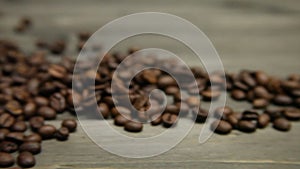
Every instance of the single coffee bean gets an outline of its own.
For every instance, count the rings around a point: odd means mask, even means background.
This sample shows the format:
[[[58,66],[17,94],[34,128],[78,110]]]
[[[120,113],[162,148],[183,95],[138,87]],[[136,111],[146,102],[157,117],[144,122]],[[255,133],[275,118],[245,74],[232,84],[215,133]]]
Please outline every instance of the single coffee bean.
[[[236,89],[244,91],[248,91],[249,89],[249,87],[245,84],[244,83],[239,81],[235,81],[234,84],[233,84]]]
[[[241,131],[249,133],[254,132],[256,129],[256,123],[252,121],[244,120],[242,120],[238,122],[238,129]]]
[[[278,105],[282,105],[284,106],[292,104],[293,102],[292,98],[286,95],[285,95],[279,94],[281,95],[276,95],[273,100],[274,103]]]
[[[41,144],[38,142],[24,142],[24,143],[20,145],[19,150],[19,152],[23,152],[26,151],[32,153],[33,155],[38,154],[41,152]]]
[[[127,108],[122,106],[115,106],[117,107],[114,107],[111,109],[111,113],[113,117],[115,117],[120,114],[124,115],[128,116],[126,115],[130,116],[131,115],[131,111]]]
[[[196,122],[200,123],[204,123],[206,120],[208,116],[208,111],[202,108],[196,109],[195,107],[192,111],[193,113],[196,117]]]
[[[24,141],[24,133],[22,132],[11,132],[6,135],[6,139],[7,141],[11,141],[15,143],[20,144]]]
[[[44,97],[39,96],[34,98],[35,103],[39,106],[48,106],[49,104],[49,100],[48,99]]]
[[[176,86],[169,86],[171,87],[167,87],[165,90],[165,93],[168,95],[174,95],[180,92],[180,89]]]
[[[154,126],[161,124],[162,122],[161,114],[155,114],[151,116],[151,124]]]
[[[76,120],[72,119],[65,119],[64,121],[63,119],[62,126],[63,127],[64,127],[68,128],[69,132],[73,132],[76,131],[77,125],[77,124]]]
[[[39,113],[37,114],[41,116],[46,120],[52,120],[56,119],[56,111],[53,109],[49,107],[43,106],[39,108],[37,112]]]
[[[178,115],[179,113],[179,107],[173,104],[171,105],[167,105],[165,111],[170,113]]]
[[[215,132],[215,133],[222,134],[229,134],[231,132],[232,128],[231,124],[223,120],[218,120],[214,121],[211,125],[211,130]]]
[[[7,113],[3,113],[5,114],[1,114],[0,117],[0,127],[3,128],[10,128],[15,122],[15,118],[9,114]]]
[[[66,108],[66,101],[64,96],[60,93],[54,93],[50,98],[50,105],[55,111],[60,112],[64,111]]]
[[[64,141],[67,140],[69,136],[69,132],[68,128],[64,127],[61,127],[60,130],[59,128],[55,134],[56,139],[60,141]]]
[[[12,131],[21,132],[25,132],[27,130],[27,126],[25,122],[23,121],[18,121],[14,123],[14,124],[11,128]]]
[[[242,115],[242,120],[257,120],[259,115],[255,110],[245,110]]]
[[[29,118],[35,115],[37,107],[35,103],[33,102],[28,102],[28,103],[24,105],[24,114],[25,118]]]
[[[162,116],[162,118],[163,126],[168,128],[172,126],[177,123],[177,115],[169,113],[164,113]]]
[[[269,115],[265,113],[264,113],[260,115],[259,114],[258,121],[258,127],[261,128],[265,128],[269,123],[271,119]]]
[[[253,108],[263,108],[267,107],[267,106],[269,103],[266,99],[260,98],[258,99],[253,100],[253,104],[252,102]]]
[[[124,127],[125,130],[131,132],[141,132],[143,128],[143,124],[138,122],[130,121],[126,123]]]
[[[1,128],[0,131],[0,141],[3,141],[8,133],[11,132],[9,130],[5,128]]]
[[[14,159],[12,155],[8,153],[2,152],[0,152],[0,167],[5,167],[3,168],[10,167],[14,164]]]
[[[7,104],[6,102],[5,109],[13,115],[17,116],[22,114],[23,112],[21,105],[18,101],[14,100],[11,101],[10,100]]]
[[[125,117],[125,115],[120,115],[122,114],[118,115],[114,118],[114,124],[118,126],[124,126],[129,120],[130,122],[130,117],[128,116],[129,117]]]
[[[166,75],[162,75],[164,76],[160,76],[158,80],[158,87],[161,88],[165,88],[171,86],[176,86],[177,84],[176,80],[170,76]]]
[[[9,141],[2,141],[0,144],[0,150],[1,152],[12,153],[18,150],[18,145],[16,143]]]
[[[237,128],[238,126],[239,119],[233,114],[229,114],[226,119],[232,126],[233,128]]]
[[[201,92],[202,98],[205,102],[206,101],[216,100],[220,97],[221,93],[220,91],[216,90],[206,90]]]
[[[53,125],[47,124],[45,125],[44,125],[38,129],[38,133],[41,135],[42,139],[50,139],[54,137],[56,130],[56,129]]]
[[[263,85],[263,86],[267,84],[269,80],[269,78],[267,74],[265,72],[261,71],[259,71],[255,72],[255,74],[256,81],[259,85]]]
[[[274,120],[273,125],[274,128],[281,131],[289,131],[291,127],[291,125],[289,121],[287,119],[283,118],[278,118]]]
[[[192,97],[187,98],[186,103],[191,107],[199,107],[200,105],[200,99],[199,98],[195,96],[190,96]]]
[[[109,113],[110,113],[108,105],[104,103],[100,103],[98,106],[98,107],[103,118],[106,119],[109,117]]]
[[[26,136],[25,135],[24,142],[41,142],[42,141],[42,137],[38,134],[34,133],[31,134]]]
[[[258,86],[253,89],[253,90],[255,98],[260,98],[264,99],[269,100],[273,97],[272,96],[265,87],[262,86]]]
[[[30,118],[29,122],[30,126],[33,131],[37,131],[38,129],[44,125],[44,118],[40,116],[35,116],[31,118]]]
[[[289,120],[291,120],[295,121],[300,120],[300,110],[295,108],[288,108],[283,111],[283,115]]]
[[[246,99],[246,93],[244,91],[237,89],[235,89],[231,91],[231,97],[236,100],[242,100]]]
[[[251,88],[255,87],[256,86],[256,82],[252,76],[248,73],[244,73],[242,76],[242,80],[241,78],[242,82],[243,82],[248,86]]]
[[[214,116],[217,118],[227,119],[227,115],[228,116],[233,113],[233,112],[232,108],[231,108],[227,106],[223,106],[225,107],[220,107],[216,108],[216,110],[214,112]]]
[[[17,159],[17,163],[20,167],[27,168],[31,168],[31,167],[35,166],[36,161],[35,160],[34,155],[33,157],[32,153],[24,151],[25,152],[21,152],[18,156]]]

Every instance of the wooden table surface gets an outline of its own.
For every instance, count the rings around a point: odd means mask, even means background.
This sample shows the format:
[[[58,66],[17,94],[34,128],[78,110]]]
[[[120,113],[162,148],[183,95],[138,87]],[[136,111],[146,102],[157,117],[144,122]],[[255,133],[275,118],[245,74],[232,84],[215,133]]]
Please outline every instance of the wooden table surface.
[[[125,15],[137,12],[153,11],[171,13],[187,19],[196,25],[209,37],[219,54],[226,70],[236,72],[242,69],[261,69],[272,75],[285,76],[291,73],[299,73],[300,67],[300,1],[294,0],[263,0],[242,1],[232,0],[227,1],[217,0],[206,0],[201,2],[197,0],[176,2],[171,0],[159,1],[105,1],[84,1],[76,0],[62,1],[54,0],[50,1],[16,0],[9,1],[3,0],[0,4],[0,38],[8,38],[18,42],[27,53],[35,49],[34,41],[40,37],[50,41],[60,38],[65,39],[69,43],[67,54],[76,57],[76,32],[83,30],[94,32],[108,22]],[[286,133],[275,131],[270,125],[267,129],[259,130],[251,135],[235,131],[226,136],[214,135],[209,141],[202,145],[198,144],[198,138],[202,125],[197,123],[186,138],[177,146],[167,153],[154,157],[142,159],[131,159],[115,156],[101,149],[90,140],[80,127],[76,133],[72,134],[68,142],[59,142],[52,140],[43,142],[43,152],[37,156],[37,168],[51,169],[58,168],[64,169],[73,168],[105,168],[109,169],[122,168],[214,168],[265,168],[300,168],[300,123],[294,122],[292,126],[292,130]],[[130,46],[151,47],[160,47],[171,51],[180,56],[185,57],[191,54],[183,45],[166,38],[152,36],[150,37],[138,37],[127,40],[117,45],[116,50],[123,50]],[[31,17],[34,23],[32,29],[22,35],[17,35],[12,31],[19,18],[24,15]],[[237,102],[227,99],[227,104],[232,106],[235,110],[241,111],[251,106],[246,102]],[[154,132],[157,128],[145,125],[147,132]],[[59,116],[59,120],[71,115],[67,113]],[[52,124],[59,125],[57,120]]]

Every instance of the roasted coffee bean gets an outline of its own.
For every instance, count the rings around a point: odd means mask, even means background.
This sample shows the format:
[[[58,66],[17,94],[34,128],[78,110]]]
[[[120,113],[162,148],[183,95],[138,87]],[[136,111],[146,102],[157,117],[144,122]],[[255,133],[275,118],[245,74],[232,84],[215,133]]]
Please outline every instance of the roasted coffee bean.
[[[168,95],[174,95],[180,92],[180,89],[176,86],[169,86],[171,87],[167,87],[165,90],[165,93]]]
[[[30,126],[33,131],[37,131],[38,129],[44,125],[44,118],[40,116],[37,116],[30,118],[29,122]]]
[[[233,112],[232,108],[231,108],[227,106],[223,106],[225,107],[220,107],[216,108],[216,110],[214,112],[214,116],[217,118],[227,119],[227,115],[228,116],[233,113]]]
[[[1,128],[0,131],[0,141],[3,141],[8,133],[11,132],[9,130],[5,128]]]
[[[237,116],[236,118],[236,115],[232,114],[229,114],[226,119],[228,123],[229,122],[232,126],[233,128],[237,128],[239,120]]]
[[[111,110],[111,113],[113,117],[115,117],[120,114],[124,115],[128,115],[128,117],[131,113],[131,112],[128,108],[121,106],[115,106],[117,107],[113,107]]]
[[[53,109],[49,107],[43,106],[44,107],[40,107],[37,112],[38,114],[38,115],[42,116],[45,120],[52,120],[56,119],[56,111]]]
[[[162,118],[163,126],[168,128],[176,124],[177,122],[177,115],[169,113],[164,113],[162,116]]]
[[[253,104],[252,102],[253,108],[263,108],[267,107],[269,103],[266,99],[261,98],[253,100]]]
[[[206,101],[216,100],[220,97],[221,93],[220,91],[216,90],[206,90],[201,92],[202,98],[205,102]]]
[[[108,105],[104,103],[100,103],[98,106],[100,112],[103,118],[106,119],[109,117],[110,111]]]
[[[282,95],[282,94],[280,95],[276,95],[273,100],[274,103],[278,105],[284,105],[282,106],[291,105],[293,102],[292,98],[286,95]]]
[[[65,98],[62,94],[58,93],[53,94],[50,98],[50,105],[55,111],[60,112],[64,111],[66,108],[66,102]]]
[[[126,123],[124,127],[125,130],[131,132],[141,132],[143,128],[143,124],[138,122],[130,121]]]
[[[128,116],[129,117],[125,117],[125,115],[120,115],[122,114],[118,115],[114,118],[114,124],[118,126],[124,126],[129,120],[130,122],[130,117]]]
[[[162,119],[161,114],[155,114],[151,116],[151,124],[154,126],[158,125],[162,123]]]
[[[2,141],[0,144],[0,150],[1,152],[12,153],[18,150],[18,145],[16,143],[9,141]]]
[[[24,116],[27,118],[29,118],[35,115],[37,108],[36,104],[33,102],[28,102],[28,103],[24,105]]]
[[[245,110],[242,115],[242,120],[257,120],[259,115],[255,110]]]
[[[6,135],[6,139],[7,141],[11,141],[18,144],[22,143],[24,140],[24,133],[22,132],[11,132]]]
[[[5,114],[1,114],[0,117],[0,127],[3,128],[10,128],[15,122],[15,118],[9,114],[7,113],[3,113]]]
[[[236,100],[245,100],[246,98],[246,93],[244,91],[237,89],[235,89],[231,91],[231,97]]]
[[[278,118],[274,120],[273,125],[274,128],[281,131],[289,131],[291,127],[291,125],[289,121],[287,119],[283,118]]]
[[[68,128],[69,132],[73,132],[76,131],[77,125],[77,124],[76,120],[72,119],[65,119],[64,121],[63,119],[62,126],[63,127],[64,127]]]
[[[25,135],[24,142],[41,142],[42,141],[42,137],[38,134],[34,133],[31,134],[26,136]]]
[[[260,115],[259,114],[258,121],[258,127],[261,128],[265,128],[269,123],[271,119],[269,115],[265,113],[264,113]]]
[[[179,113],[179,107],[173,104],[171,105],[167,105],[165,111],[170,113],[178,115]]]
[[[39,106],[48,106],[49,104],[49,102],[47,98],[39,96],[40,97],[35,97],[34,99],[35,103]]]
[[[49,46],[49,50],[50,50],[52,54],[57,54],[55,55],[62,54],[64,52],[65,48],[66,45],[64,41],[60,40],[58,40],[54,42]]]
[[[289,120],[294,120],[292,121],[300,120],[300,110],[295,108],[288,108],[283,111],[283,115]]]
[[[188,104],[184,102],[177,102],[176,104],[177,108],[178,106],[180,110],[180,114],[178,114],[182,117],[186,117],[188,114],[190,109],[189,108]]]
[[[263,85],[263,86],[267,84],[269,80],[269,78],[267,74],[265,72],[261,71],[259,71],[255,72],[255,74],[256,81],[259,85]]]
[[[252,76],[251,76],[249,72],[245,72],[247,73],[243,73],[242,77],[242,81],[248,86],[252,88],[256,86],[256,82]]]
[[[271,119],[271,121],[272,121],[278,118],[282,117],[282,115],[283,109],[279,108],[268,108],[263,112],[269,115]]]
[[[44,125],[38,129],[38,133],[41,135],[42,139],[49,139],[53,138],[56,132],[56,129],[53,125],[47,124],[45,125]]]
[[[170,76],[166,75],[162,75],[164,76],[160,76],[158,80],[158,87],[161,88],[165,88],[171,86],[176,86],[177,84],[176,80]]]
[[[5,109],[13,115],[18,116],[16,115],[21,115],[23,112],[21,105],[18,101],[13,100],[8,102],[7,102],[5,106]]]
[[[64,127],[61,127],[60,130],[59,128],[55,134],[56,139],[60,141],[64,141],[67,140],[69,136],[69,132],[68,128]]]
[[[38,142],[24,142],[24,143],[20,145],[19,150],[19,152],[23,152],[26,151],[32,153],[33,155],[38,154],[41,152],[41,144]]]
[[[13,156],[11,154],[3,152],[0,152],[0,167],[5,167],[3,168],[10,167],[14,164],[14,161],[15,163]]]
[[[208,111],[202,108],[196,109],[194,108],[192,111],[193,113],[196,117],[196,122],[200,123],[204,123],[206,120],[208,116]]]
[[[256,130],[256,126],[257,124],[255,122],[246,120],[242,120],[238,122],[238,129],[241,131],[249,133],[254,132]]]
[[[25,152],[22,152],[18,155],[17,160],[17,164],[21,167],[26,168],[30,168],[34,166],[35,166],[36,162],[34,156],[33,157],[32,153],[24,151]]]
[[[187,98],[186,103],[191,107],[199,107],[200,105],[200,101],[199,97],[194,96],[190,96],[192,97]]]
[[[14,123],[14,124],[11,128],[12,131],[21,132],[25,132],[27,130],[27,126],[25,122],[23,121],[18,121]]]
[[[228,134],[232,131],[232,127],[231,124],[223,120],[218,120],[214,121],[211,125],[211,131],[212,129],[215,133],[222,134]]]

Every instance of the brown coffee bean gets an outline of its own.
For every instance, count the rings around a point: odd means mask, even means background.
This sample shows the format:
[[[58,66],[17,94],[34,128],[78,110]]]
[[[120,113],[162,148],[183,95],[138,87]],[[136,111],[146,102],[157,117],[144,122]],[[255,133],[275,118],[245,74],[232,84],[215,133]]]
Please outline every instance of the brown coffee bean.
[[[161,88],[165,88],[171,86],[176,86],[177,84],[176,80],[170,76],[166,75],[162,75],[164,76],[160,76],[158,80],[158,87]]]
[[[1,152],[12,153],[18,150],[18,145],[16,143],[8,141],[2,141],[0,144],[0,150]]]
[[[250,74],[251,73],[246,72],[248,73],[243,73],[242,78],[242,82],[246,84],[248,86],[252,88],[256,86],[256,81],[254,79]]]
[[[242,115],[242,120],[257,120],[259,115],[257,112],[258,111],[252,110],[245,110]]]
[[[262,71],[259,71],[255,72],[255,74],[256,82],[260,85],[266,85],[268,83],[269,79],[268,75],[264,72]]]
[[[176,86],[169,86],[171,87],[167,87],[165,90],[165,93],[168,95],[174,95],[180,92],[180,89]]]
[[[193,115],[197,116],[196,117],[196,122],[200,123],[204,123],[206,120],[208,116],[208,111],[202,108],[196,109],[195,107],[192,111]]]
[[[18,144],[22,143],[24,140],[24,136],[23,132],[11,132],[6,135],[6,139],[7,141],[11,141]]]
[[[25,136],[24,141],[25,142],[41,142],[42,140],[41,136],[39,134],[33,133],[32,134]]]
[[[3,168],[10,167],[14,164],[14,161],[15,163],[13,156],[11,154],[3,152],[0,152],[0,167],[5,167]]]
[[[239,119],[240,118],[236,117],[237,116],[233,114],[229,114],[226,119],[232,126],[233,128],[237,128],[238,126]]]
[[[211,131],[212,129],[215,133],[222,134],[229,134],[231,132],[232,128],[231,124],[223,120],[218,120],[214,121],[211,125]]]
[[[216,90],[206,90],[201,92],[202,98],[205,102],[206,101],[216,100],[220,97],[221,93],[220,91]]]
[[[151,84],[157,84],[158,80],[158,76],[160,75],[160,71],[159,70],[159,74],[153,72],[153,70],[150,69],[142,71],[142,78],[147,82]]]
[[[38,115],[42,116],[45,120],[52,120],[56,119],[56,114],[55,110],[49,107],[43,106],[39,108],[37,112],[38,114]]]
[[[49,50],[50,50],[52,54],[57,54],[55,55],[62,54],[64,52],[65,48],[66,45],[64,41],[60,40],[58,40],[54,42],[49,46]]]
[[[178,115],[179,113],[179,107],[175,106],[177,105],[171,104],[173,105],[167,105],[165,111],[166,112],[167,112]]]
[[[138,122],[130,121],[126,123],[124,127],[125,130],[131,132],[141,132],[143,128],[143,124]]]
[[[164,113],[162,116],[162,118],[163,126],[168,128],[175,125],[177,122],[177,115],[169,113]]]
[[[68,128],[69,132],[74,132],[75,130],[76,132],[77,124],[76,120],[72,119],[66,119],[62,121],[62,127],[64,127]]]
[[[49,104],[49,103],[48,99],[44,97],[39,96],[34,98],[35,103],[39,106],[48,106]]]
[[[29,118],[35,115],[37,107],[35,103],[33,102],[28,102],[28,103],[24,105],[24,116],[27,118]]]
[[[261,128],[265,128],[269,123],[271,119],[269,115],[265,113],[264,113],[260,115],[259,114],[258,121],[258,127]]]
[[[58,93],[54,93],[50,98],[50,105],[55,111],[60,112],[64,111],[66,108],[66,102],[65,98],[62,94]]]
[[[109,117],[109,113],[110,113],[108,105],[104,103],[100,103],[98,106],[100,112],[103,118],[106,119]]]
[[[23,152],[26,151],[32,153],[33,155],[38,154],[41,152],[41,144],[38,142],[24,142],[24,143],[20,145],[19,150],[19,152]]]
[[[238,129],[241,131],[249,133],[254,132],[256,129],[256,123],[252,121],[244,120],[242,120],[238,122]]]
[[[3,141],[8,133],[11,132],[9,130],[5,128],[1,128],[0,131],[0,141]]]
[[[281,95],[276,95],[273,100],[274,103],[278,105],[284,105],[282,106],[291,105],[293,102],[292,98],[286,95],[279,94]]]
[[[23,121],[18,121],[14,123],[14,124],[11,128],[12,131],[21,132],[25,132],[27,130],[27,126],[25,122]]]
[[[7,102],[5,106],[5,109],[13,115],[18,116],[16,115],[21,115],[23,112],[21,105],[18,101],[13,100],[8,102]]]
[[[201,102],[200,101],[199,97],[193,96],[189,97],[188,97],[186,101],[187,104],[191,107],[199,107]]]
[[[151,124],[154,126],[158,125],[162,123],[162,119],[161,114],[155,114],[151,116]]]
[[[246,93],[244,91],[237,89],[235,89],[231,91],[231,97],[236,100],[245,100],[246,98]]]
[[[91,35],[91,33],[89,32],[80,32],[78,35],[78,39],[82,41],[87,41]]]
[[[114,118],[114,124],[118,126],[124,126],[129,120],[130,122],[130,117],[128,116],[129,117],[125,117],[125,115],[120,115],[122,114],[118,115]]]
[[[31,168],[31,167],[35,166],[36,161],[35,160],[34,155],[33,157],[32,153],[24,151],[25,152],[21,152],[18,156],[17,159],[17,163],[20,167],[27,168]]]
[[[117,106],[115,107],[114,107],[111,109],[111,113],[113,117],[115,117],[120,114],[125,115],[131,116],[129,115],[131,115],[131,111],[127,108],[122,106]]]
[[[220,107],[216,108],[216,110],[214,112],[214,116],[217,118],[227,119],[228,116],[233,113],[233,112],[232,108],[231,108],[227,106],[223,106],[225,107]]]
[[[273,121],[278,118],[282,117],[282,115],[283,109],[279,108],[268,108],[263,112],[269,115],[271,119],[271,121]]]
[[[42,138],[42,139],[46,140],[44,139],[49,139],[53,138],[56,132],[56,129],[53,125],[47,124],[45,125],[44,125],[38,129],[38,132]]]
[[[278,118],[274,120],[273,125],[274,128],[281,131],[289,131],[291,127],[291,125],[289,121],[287,119],[283,118]]]
[[[37,116],[30,118],[29,122],[30,126],[33,131],[37,131],[38,129],[44,125],[44,118],[40,116]]]
[[[7,113],[3,113],[5,114],[1,114],[0,117],[0,127],[3,128],[10,128],[15,122],[15,118],[9,114]]]
[[[268,100],[261,98],[253,100],[253,104],[252,102],[253,108],[263,108],[267,107],[269,103]]]
[[[289,120],[294,120],[292,121],[300,120],[300,110],[295,108],[288,108],[283,111],[283,115]]]
[[[68,139],[69,135],[69,131],[68,128],[64,127],[60,127],[62,128],[58,129],[55,135],[56,139],[60,141],[64,141]]]

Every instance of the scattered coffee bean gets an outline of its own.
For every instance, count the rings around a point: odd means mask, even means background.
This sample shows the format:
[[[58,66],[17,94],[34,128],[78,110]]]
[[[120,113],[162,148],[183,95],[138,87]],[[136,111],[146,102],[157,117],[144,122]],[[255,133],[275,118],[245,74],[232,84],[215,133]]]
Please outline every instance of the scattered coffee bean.
[[[29,122],[30,126],[33,131],[37,131],[38,129],[44,125],[44,118],[40,116],[37,116],[30,118]]]
[[[18,150],[18,145],[16,143],[9,141],[2,141],[0,144],[0,150],[1,152],[12,153]]]
[[[42,137],[38,134],[34,133],[31,134],[26,136],[25,135],[24,142],[41,142],[42,141]]]
[[[13,156],[11,154],[3,152],[0,152],[0,167],[5,167],[3,168],[10,167],[14,164],[14,161],[15,163]]]
[[[64,141],[67,140],[69,136],[69,132],[68,128],[64,127],[61,127],[60,130],[59,128],[55,134],[56,139],[60,141]]]
[[[11,132],[9,130],[5,128],[1,128],[0,131],[0,141],[3,141],[8,133]]]
[[[269,123],[271,119],[269,115],[265,113],[264,113],[260,115],[259,114],[258,121],[258,127],[261,128],[265,128]]]
[[[65,119],[67,120],[63,120],[62,125],[62,127],[64,127],[68,128],[69,131],[72,132],[76,131],[77,126],[77,122],[73,119]]]
[[[117,115],[114,119],[114,124],[118,126],[123,126],[128,122],[130,121],[130,117],[124,117],[126,116],[119,114],[121,115]]]
[[[56,129],[53,125],[47,124],[42,126],[38,129],[38,133],[41,135],[42,139],[50,139],[54,137],[56,130]]]
[[[35,166],[35,162],[36,164],[34,156],[29,152],[23,151],[25,152],[22,152],[18,155],[17,160],[17,164],[21,167],[27,168],[31,168],[31,167]]]
[[[164,113],[162,116],[162,118],[163,126],[168,128],[172,126],[177,123],[177,115],[169,113]]]
[[[18,121],[14,123],[14,124],[11,128],[12,131],[21,132],[25,132],[27,130],[27,126],[25,122],[23,121]]]
[[[124,127],[125,130],[131,132],[141,132],[143,128],[143,124],[138,122],[130,121],[126,123]]]
[[[231,124],[223,120],[218,120],[214,121],[211,125],[211,131],[212,129],[215,133],[222,134],[227,134],[231,132],[232,128]]]
[[[291,120],[295,121],[300,120],[300,110],[298,109],[292,108],[288,108],[283,111],[283,115],[289,120]]]
[[[256,126],[257,124],[255,122],[246,120],[242,120],[238,122],[238,129],[241,131],[249,133],[254,132],[256,130]]]
[[[274,120],[273,125],[274,128],[281,131],[289,131],[291,127],[291,125],[289,121],[284,118],[278,118]]]
[[[20,145],[19,150],[21,152],[27,151],[28,152],[32,153],[33,155],[38,154],[41,152],[41,144],[39,142],[35,142],[29,141],[31,142],[26,142]]]

